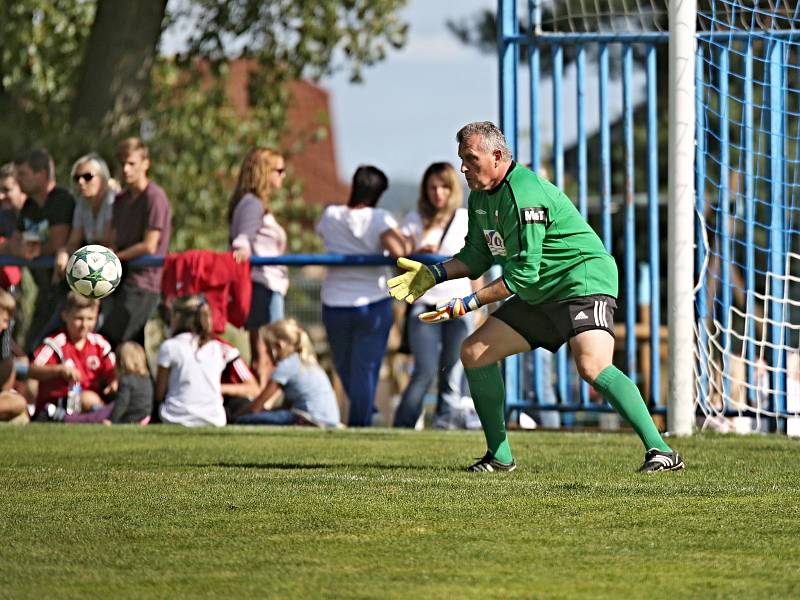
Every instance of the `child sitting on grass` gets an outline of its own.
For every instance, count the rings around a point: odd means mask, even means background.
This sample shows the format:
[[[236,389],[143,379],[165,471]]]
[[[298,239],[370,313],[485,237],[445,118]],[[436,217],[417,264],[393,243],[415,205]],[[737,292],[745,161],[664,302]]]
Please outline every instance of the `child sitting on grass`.
[[[324,427],[340,427],[340,415],[334,392],[326,373],[318,364],[312,344],[306,332],[292,319],[278,321],[261,327],[259,333],[270,352],[276,365],[266,386],[259,396],[241,409],[236,420],[236,424],[282,425],[309,424]],[[277,408],[282,392],[291,408]]]
[[[221,374],[230,360],[228,346],[212,338],[212,316],[210,307],[202,295],[190,295],[175,299],[171,308],[170,328],[174,335],[161,344],[158,356],[158,370],[156,380],[156,401],[160,403],[159,415],[162,422],[187,426],[214,426],[221,427],[226,424],[226,415],[223,403],[221,383]]]
[[[146,354],[142,346],[135,342],[129,341],[121,344],[117,347],[118,363],[117,368],[118,388],[113,398],[113,406],[107,418],[103,420],[103,424],[109,425],[113,423],[136,423],[144,425],[149,422],[153,406],[153,382],[148,369]]]
[[[80,401],[79,412],[86,413],[104,408],[104,401],[116,388],[115,357],[110,344],[102,335],[94,332],[99,312],[99,300],[85,297],[71,291],[67,296],[61,316],[66,327],[47,337],[35,351],[33,360],[28,371],[28,378],[39,382],[36,400],[36,415],[39,420],[63,420],[68,395],[75,384],[80,386],[79,397]]]
[[[12,295],[7,291],[0,288],[0,421],[12,421],[16,423],[24,423],[28,422],[27,404],[25,397],[17,392],[14,388],[16,376],[14,358],[12,351],[13,319],[16,303]]]

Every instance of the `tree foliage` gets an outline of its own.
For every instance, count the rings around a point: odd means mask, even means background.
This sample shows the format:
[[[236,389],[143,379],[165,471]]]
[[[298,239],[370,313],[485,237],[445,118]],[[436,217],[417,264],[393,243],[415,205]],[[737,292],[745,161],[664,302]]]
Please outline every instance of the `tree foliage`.
[[[33,142],[48,143],[70,134],[69,113],[75,90],[76,74],[83,60],[83,51],[94,19],[95,3],[85,1],[39,0],[5,2],[0,26],[0,110],[4,122],[0,132],[3,153],[20,149]]]
[[[218,61],[228,58],[232,48],[240,48],[240,54],[255,57],[264,62],[281,66],[282,70],[291,77],[308,76],[316,78],[342,68],[349,68],[353,80],[360,80],[364,67],[384,59],[389,48],[399,49],[404,44],[408,26],[398,18],[397,11],[405,0],[331,0],[299,3],[295,0],[275,0],[269,3],[258,0],[195,0],[172,15],[177,23],[186,22],[192,24],[188,44],[188,55],[199,55]]]
[[[189,30],[186,46],[176,57],[159,56],[152,65],[143,62],[138,68],[147,70],[147,78],[118,77],[130,54],[114,52],[115,37],[97,35],[98,15],[114,11],[115,0],[20,0],[6,4],[6,14],[0,21],[0,110],[5,120],[0,132],[0,161],[10,160],[15,153],[37,144],[47,147],[54,156],[62,179],[77,156],[93,149],[111,159],[116,142],[124,135],[145,135],[153,155],[152,177],[164,187],[172,201],[174,220],[172,250],[199,247],[222,249],[227,245],[227,205],[242,156],[254,144],[279,147],[288,136],[287,110],[289,82],[299,77],[317,78],[344,68],[355,82],[363,77],[364,68],[384,58],[389,51],[404,45],[407,27],[397,15],[406,0],[319,0],[315,2],[238,0],[171,0],[162,19],[158,9],[147,12],[161,21],[146,45],[159,46],[166,31]],[[274,201],[275,212],[289,233],[290,251],[309,251],[318,248],[307,226],[318,210],[303,203],[301,186],[290,174],[285,192]],[[236,112],[224,88],[230,60],[246,57],[254,63],[248,83],[249,110]],[[302,144],[318,139],[321,123],[311,123],[291,136]],[[87,112],[86,87],[98,90]],[[137,0],[137,4],[160,5],[164,0]],[[101,92],[110,87],[116,91],[105,100]]]
[[[182,67],[176,60],[163,60],[154,69],[154,84],[147,110],[142,112],[146,129],[152,134],[153,177],[171,192],[173,211],[173,248],[226,248],[228,241],[228,200],[233,189],[241,160],[252,145],[279,147],[281,128],[263,125],[283,118],[283,112],[274,111],[275,104],[255,103],[245,116],[239,113],[229,104],[224,88],[220,83],[228,73],[225,65],[218,69],[219,80],[210,80],[207,69]],[[318,216],[319,206],[305,203],[302,196],[302,188],[290,171],[285,186],[272,201],[273,208],[287,230],[290,252],[310,252],[319,250],[318,240],[308,225]],[[306,135],[306,142],[314,141]]]

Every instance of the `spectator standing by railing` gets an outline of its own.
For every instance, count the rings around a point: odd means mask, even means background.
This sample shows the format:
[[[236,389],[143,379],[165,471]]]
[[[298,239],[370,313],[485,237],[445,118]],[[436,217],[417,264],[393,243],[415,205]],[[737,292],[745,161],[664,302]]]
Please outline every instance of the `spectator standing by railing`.
[[[22,190],[19,184],[16,166],[12,163],[6,163],[0,167],[0,234],[3,238],[10,239],[16,230],[20,212],[25,203],[27,196]]]
[[[271,208],[271,201],[275,191],[283,186],[286,166],[284,157],[276,150],[256,146],[250,150],[242,162],[236,187],[229,203],[230,241],[236,260],[241,261],[251,256],[280,256],[285,252],[287,239],[285,230],[276,220]],[[251,306],[246,326],[249,333],[252,363],[261,386],[265,386],[274,365],[258,332],[260,327],[283,318],[284,314],[284,300],[289,284],[287,267],[280,265],[251,266],[251,275],[253,284]]]
[[[462,384],[464,373],[459,357],[462,344],[473,328],[471,316],[446,322],[438,327],[431,327],[418,319],[420,314],[434,310],[438,302],[469,295],[472,289],[469,279],[463,278],[441,283],[430,290],[417,302],[409,307],[406,316],[409,345],[414,361],[411,379],[403,394],[394,419],[394,427],[414,428],[422,412],[423,399],[432,382],[438,380],[435,426],[445,428],[465,427],[465,413],[462,407]],[[467,232],[468,216],[463,204],[463,193],[457,172],[450,163],[438,162],[430,165],[424,173],[420,188],[417,209],[406,216],[401,230],[412,242],[413,252],[451,256],[462,249]]]
[[[0,166],[0,244],[10,241],[18,226],[19,216],[27,197],[19,185],[16,166],[12,162]],[[0,267],[0,287],[18,297],[20,292],[19,287],[21,283],[21,269],[17,266],[8,265]],[[3,253],[13,252],[9,246]],[[19,317],[21,312],[18,308],[17,313]]]
[[[76,193],[76,202],[71,231],[66,245],[58,250],[55,256],[56,276],[63,277],[70,254],[85,244],[108,244],[111,239],[111,223],[115,196],[120,191],[115,181],[112,180],[108,166],[104,159],[94,152],[78,158],[72,166],[71,177]]]
[[[150,162],[148,147],[138,138],[132,137],[124,140],[118,145],[117,156],[121,169],[125,187],[115,199],[112,213],[111,244],[122,263],[147,255],[166,255],[169,245],[171,233],[171,208],[165,191],[148,177]],[[130,268],[123,263],[123,281],[115,292],[113,306],[102,327],[102,332],[114,346],[122,342],[132,340],[144,346],[144,327],[159,303],[162,267],[144,267]]]
[[[75,204],[72,194],[66,189],[56,184],[54,161],[45,149],[34,149],[16,160],[18,181],[27,198],[21,210],[17,230],[11,241],[11,248],[15,254],[28,260],[41,256],[53,256],[57,250],[66,244],[69,236]],[[58,313],[68,290],[65,281],[53,286],[53,268],[32,268],[32,275],[38,289],[34,310],[28,330],[26,350],[31,352],[49,332],[47,328],[53,315]]]
[[[387,267],[356,267],[328,268],[322,287],[323,318],[335,368],[350,401],[348,424],[352,426],[370,426],[374,411],[374,398],[390,329],[393,321],[392,304],[385,294],[386,282],[390,272]],[[357,255],[368,255],[388,252],[393,258],[402,255],[407,249],[407,239],[399,232],[396,219],[387,211],[375,207],[388,185],[388,177],[375,166],[360,166],[354,174],[349,202],[346,206],[327,206],[317,226],[317,231],[322,238],[329,253]]]

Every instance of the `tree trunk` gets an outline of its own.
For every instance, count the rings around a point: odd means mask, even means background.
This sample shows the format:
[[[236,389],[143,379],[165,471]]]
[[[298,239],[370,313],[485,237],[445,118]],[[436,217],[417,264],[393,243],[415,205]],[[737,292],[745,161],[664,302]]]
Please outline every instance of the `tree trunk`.
[[[167,0],[137,0],[133,2],[113,0],[99,0],[83,63],[80,81],[72,110],[73,124],[94,132],[115,133],[127,126],[131,116],[138,109],[147,91],[165,14]]]

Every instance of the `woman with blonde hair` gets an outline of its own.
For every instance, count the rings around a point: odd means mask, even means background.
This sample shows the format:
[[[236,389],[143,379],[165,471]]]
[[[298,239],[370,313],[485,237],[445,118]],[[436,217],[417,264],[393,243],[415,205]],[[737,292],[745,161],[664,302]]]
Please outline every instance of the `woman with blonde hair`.
[[[252,256],[280,256],[286,251],[286,232],[276,220],[271,209],[271,201],[275,192],[283,186],[286,168],[285,158],[275,150],[263,147],[254,147],[246,155],[241,166],[237,184],[229,203],[230,243],[236,259],[240,261]],[[262,386],[266,384],[272,364],[258,333],[260,326],[284,318],[284,298],[289,284],[287,267],[280,265],[251,266],[253,289],[250,313],[246,325],[250,338],[251,353],[254,369]]]
[[[308,424],[324,427],[339,427],[340,415],[334,391],[326,374],[319,365],[309,335],[292,319],[276,321],[261,328],[260,335],[276,362],[270,381],[258,397],[240,411],[235,423],[244,424],[277,425]],[[287,405],[279,408],[278,404],[282,394]]]
[[[419,322],[418,315],[434,309],[439,301],[466,296],[472,293],[470,281],[464,278],[441,283],[427,292],[422,299],[409,307],[407,314],[408,341],[415,363],[409,384],[403,394],[394,419],[394,427],[414,428],[422,412],[424,395],[434,380],[438,378],[435,426],[445,428],[464,428],[466,412],[461,408],[463,369],[460,360],[460,347],[472,329],[471,318],[454,319],[435,327]],[[412,241],[414,252],[451,256],[462,248],[467,231],[467,211],[463,206],[463,191],[455,168],[447,162],[436,162],[429,166],[422,177],[416,211],[409,212],[400,230]]]
[[[120,191],[119,186],[111,177],[108,165],[102,157],[94,152],[79,157],[72,166],[71,176],[76,194],[76,201],[69,238],[65,246],[58,249],[54,257],[55,265],[54,277],[63,277],[69,255],[81,246],[88,243],[109,245],[111,234],[111,221],[115,196]]]
[[[117,363],[116,367],[118,388],[113,398],[113,407],[108,418],[102,424],[123,423],[132,423],[145,424],[149,422],[153,406],[153,383],[148,366],[144,348],[136,342],[128,341],[120,344],[116,349]]]

